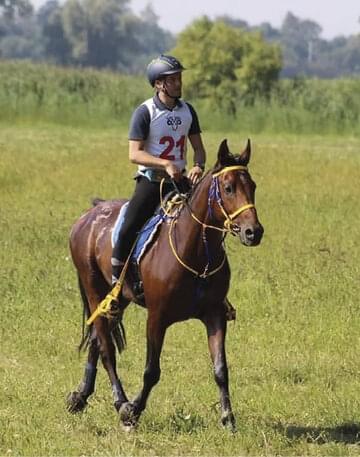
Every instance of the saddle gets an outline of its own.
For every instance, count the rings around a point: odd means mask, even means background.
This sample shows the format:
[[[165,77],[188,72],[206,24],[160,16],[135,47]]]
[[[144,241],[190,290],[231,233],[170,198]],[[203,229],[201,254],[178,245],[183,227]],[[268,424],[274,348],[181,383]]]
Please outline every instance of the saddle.
[[[189,193],[183,193],[179,194],[179,189],[168,193],[164,198],[157,208],[154,214],[144,225],[140,231],[131,255],[127,273],[132,285],[133,292],[138,302],[142,302],[144,299],[143,285],[139,268],[140,262],[146,252],[152,244],[162,223],[172,217],[176,217],[177,212],[183,204],[183,201],[189,197]],[[121,207],[113,228],[111,236],[112,248],[116,244],[122,224],[125,218],[128,202]],[[184,186],[180,187],[183,191]]]

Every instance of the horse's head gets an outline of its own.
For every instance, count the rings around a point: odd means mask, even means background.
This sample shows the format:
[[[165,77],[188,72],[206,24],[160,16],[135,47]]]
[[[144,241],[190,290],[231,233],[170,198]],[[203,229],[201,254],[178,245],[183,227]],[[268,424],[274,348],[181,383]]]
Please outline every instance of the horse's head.
[[[260,243],[264,230],[258,219],[255,207],[255,190],[256,186],[249,173],[247,167],[250,159],[251,151],[250,140],[248,140],[245,150],[239,155],[234,155],[229,151],[226,140],[223,140],[219,148],[217,161],[212,172],[213,180],[210,191],[210,197],[214,202],[212,205],[214,217],[219,221],[224,220],[224,227],[230,231],[233,235],[239,236],[242,243],[247,246],[255,246]]]

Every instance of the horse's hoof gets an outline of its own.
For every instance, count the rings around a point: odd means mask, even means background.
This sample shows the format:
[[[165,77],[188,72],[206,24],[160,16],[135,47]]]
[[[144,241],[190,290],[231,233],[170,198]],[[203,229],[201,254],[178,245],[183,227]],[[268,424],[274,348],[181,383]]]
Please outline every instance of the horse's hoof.
[[[221,418],[222,425],[230,431],[230,432],[235,433],[237,432],[236,427],[235,420],[234,416],[232,412],[228,413],[228,412],[224,414],[223,414]]]
[[[124,425],[121,421],[121,426],[122,430],[126,433],[130,433],[129,434],[135,431],[137,426],[135,425]]]
[[[67,408],[68,412],[72,413],[73,414],[83,411],[87,405],[87,401],[83,398],[79,392],[75,391],[69,394],[66,401]]]
[[[120,408],[119,413],[120,420],[124,429],[124,430],[129,431],[133,430],[137,425],[139,417],[139,414],[136,413],[134,404],[130,402],[126,402],[122,404]]]

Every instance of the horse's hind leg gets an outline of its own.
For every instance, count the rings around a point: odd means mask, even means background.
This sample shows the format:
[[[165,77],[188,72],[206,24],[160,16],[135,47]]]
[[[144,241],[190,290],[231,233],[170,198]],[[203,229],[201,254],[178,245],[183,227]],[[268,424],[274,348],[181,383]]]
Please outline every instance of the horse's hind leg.
[[[235,431],[235,419],[232,411],[230,399],[227,361],[226,360],[225,346],[226,326],[227,324],[223,306],[219,306],[218,310],[208,314],[202,320],[206,327],[207,331],[209,348],[214,367],[214,376],[220,392],[221,418],[222,424],[229,427],[232,431]]]
[[[88,397],[94,392],[96,376],[97,372],[97,364],[99,356],[99,350],[98,343],[95,330],[93,326],[91,333],[89,345],[88,359],[86,364],[84,376],[76,391],[70,393],[67,399],[67,407],[69,412],[74,413],[81,412],[86,406]]]
[[[97,317],[93,324],[96,330],[99,352],[104,367],[108,374],[112,388],[114,400],[114,406],[118,412],[123,403],[127,402],[127,398],[124,391],[116,370],[116,353],[111,333],[112,327],[115,323],[113,320],[109,320],[105,317]],[[99,304],[104,298],[108,292],[109,286],[99,271],[94,271],[93,274],[85,278],[87,295],[90,307],[90,313],[94,312]],[[129,302],[123,299],[119,304],[123,312],[124,308],[125,309]],[[92,275],[94,279],[90,279]],[[122,315],[118,317],[121,319]]]
[[[113,343],[110,330],[110,323],[105,317],[98,317],[94,323],[98,337],[100,353],[103,365],[107,372],[109,377],[112,388],[114,400],[114,407],[118,412],[121,406],[128,401],[117,373],[116,368],[116,356],[114,343]]]
[[[123,404],[120,410],[120,418],[124,426],[131,428],[136,426],[142,412],[145,408],[148,397],[153,387],[156,385],[160,378],[160,357],[164,339],[166,328],[165,326],[161,324],[157,318],[148,317],[147,324],[147,346],[146,363],[143,378],[143,388],[134,400]]]
[[[93,324],[92,334],[94,337],[89,352],[88,363],[86,367],[84,380],[85,382],[80,384],[80,389],[84,383],[85,393],[90,394],[94,387],[96,372],[96,363],[100,354],[103,365],[108,374],[112,387],[114,398],[114,405],[117,411],[118,411],[123,403],[127,402],[127,398],[121,384],[116,371],[116,362],[115,347],[112,340],[111,331],[111,327],[114,323],[103,317],[97,317]],[[83,287],[83,291],[86,291],[86,299],[85,304],[88,308],[88,315],[94,312],[98,305],[108,292],[109,286],[103,278],[100,272],[97,270],[81,276],[81,282]],[[127,306],[128,302],[121,302],[123,310]],[[76,394],[74,398],[79,398]]]

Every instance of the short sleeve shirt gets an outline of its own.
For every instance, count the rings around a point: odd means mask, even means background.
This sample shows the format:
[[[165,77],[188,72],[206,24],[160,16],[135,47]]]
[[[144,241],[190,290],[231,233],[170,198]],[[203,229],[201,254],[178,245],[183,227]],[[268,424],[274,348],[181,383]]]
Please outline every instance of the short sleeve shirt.
[[[130,122],[129,137],[130,140],[142,140],[145,144],[145,150],[152,155],[158,157],[173,161],[175,165],[182,169],[186,169],[186,163],[187,141],[189,135],[196,134],[201,132],[197,115],[194,109],[189,103],[179,100],[172,110],[168,109],[160,100],[157,94],[152,98],[147,100],[138,107],[134,112]],[[144,171],[147,167],[143,166],[139,166],[139,171]]]

